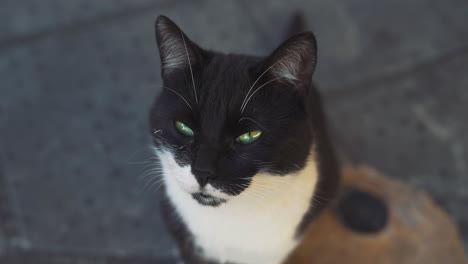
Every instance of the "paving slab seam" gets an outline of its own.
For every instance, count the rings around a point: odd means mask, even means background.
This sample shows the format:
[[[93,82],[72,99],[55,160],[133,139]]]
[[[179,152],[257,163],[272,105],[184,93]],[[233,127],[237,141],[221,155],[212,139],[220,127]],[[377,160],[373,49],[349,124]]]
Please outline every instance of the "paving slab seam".
[[[343,85],[339,88],[335,87],[329,87],[323,90],[323,93],[327,100],[338,100],[343,99],[352,94],[363,93],[367,93],[375,90],[375,86],[383,83],[395,81],[410,75],[416,74],[416,73],[430,69],[430,68],[450,61],[460,56],[464,56],[468,54],[468,45],[462,47],[445,53],[439,56],[437,56],[419,63],[417,63],[399,70],[397,70],[379,75],[370,77],[363,80],[348,84]]]
[[[21,46],[57,35],[74,34],[81,31],[95,26],[99,24],[108,23],[119,20],[123,20],[130,19],[136,16],[150,12],[154,12],[155,9],[160,8],[165,8],[185,2],[189,2],[186,0],[177,0],[175,1],[171,1],[160,3],[151,3],[147,4],[107,13],[88,19],[80,21],[79,20],[71,24],[66,25],[53,29],[49,29],[27,34],[12,37],[4,39],[0,39],[0,53],[12,48],[15,48]],[[155,17],[159,14],[155,13]]]

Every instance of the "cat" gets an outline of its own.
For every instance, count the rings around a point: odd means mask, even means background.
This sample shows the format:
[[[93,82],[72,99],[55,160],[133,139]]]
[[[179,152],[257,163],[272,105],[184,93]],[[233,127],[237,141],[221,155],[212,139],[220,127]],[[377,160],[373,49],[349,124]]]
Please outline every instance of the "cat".
[[[163,88],[150,109],[150,125],[154,150],[159,160],[164,181],[164,198],[162,202],[162,214],[179,248],[183,263],[207,263],[270,264],[281,263],[300,241],[302,233],[308,225],[335,195],[339,178],[339,167],[327,131],[319,94],[311,81],[317,60],[317,49],[315,35],[310,32],[298,33],[286,40],[268,56],[262,57],[221,53],[204,49],[192,41],[175,23],[165,16],[158,16],[155,25],[156,37],[159,50]]]

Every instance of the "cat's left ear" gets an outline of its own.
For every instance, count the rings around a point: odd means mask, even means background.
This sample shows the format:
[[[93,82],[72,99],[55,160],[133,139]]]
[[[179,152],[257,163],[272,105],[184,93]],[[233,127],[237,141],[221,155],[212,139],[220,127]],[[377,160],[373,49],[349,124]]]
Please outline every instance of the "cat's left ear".
[[[317,60],[317,48],[316,39],[313,33],[309,32],[305,32],[293,36],[280,45],[266,60],[264,64],[264,69],[270,78],[285,82],[291,83],[296,89],[300,89],[306,92],[311,83]]]
[[[159,52],[161,60],[161,66],[163,78],[170,74],[179,70],[184,70],[190,67],[193,67],[201,62],[202,53],[202,49],[192,42],[180,28],[170,19],[164,16],[158,16],[156,20],[155,27],[156,38],[159,49]]]

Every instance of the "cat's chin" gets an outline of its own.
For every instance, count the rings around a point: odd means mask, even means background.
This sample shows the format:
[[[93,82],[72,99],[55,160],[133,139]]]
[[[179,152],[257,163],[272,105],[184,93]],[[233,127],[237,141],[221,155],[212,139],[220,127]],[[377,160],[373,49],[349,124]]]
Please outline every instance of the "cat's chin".
[[[209,206],[216,207],[228,201],[227,195],[222,193],[209,184],[204,188],[200,188],[198,184],[194,185],[190,185],[185,182],[181,182],[177,179],[177,184],[179,185],[180,191],[188,193],[191,197],[201,205],[205,206]]]
[[[200,188],[199,186],[195,187],[191,186],[193,188],[188,188],[185,184],[178,182],[180,188],[181,186],[181,191],[186,192],[196,201],[201,205],[205,206],[209,206],[216,207],[227,202],[229,200],[229,196],[216,189],[212,185],[208,185],[204,188]]]
[[[196,193],[192,193],[192,198],[194,199],[200,204],[204,206],[209,206],[216,207],[228,201],[226,199],[213,196],[204,192],[198,192]]]

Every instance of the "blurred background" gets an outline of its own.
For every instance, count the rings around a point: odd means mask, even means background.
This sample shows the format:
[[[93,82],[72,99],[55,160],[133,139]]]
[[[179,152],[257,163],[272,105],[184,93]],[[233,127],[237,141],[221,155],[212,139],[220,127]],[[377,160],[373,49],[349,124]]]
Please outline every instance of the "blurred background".
[[[288,0],[226,1],[204,0],[116,0],[112,1],[76,0],[5,0],[0,2],[0,257],[13,254],[9,260],[18,263],[173,263],[174,247],[159,217],[158,194],[144,191],[138,179],[145,172],[144,163],[148,158],[147,111],[161,84],[159,58],[155,44],[153,23],[158,13],[170,16],[196,42],[207,48],[236,53],[266,54],[278,44],[292,12],[301,9],[306,15],[310,28],[316,32],[319,44],[319,64],[315,78],[325,99],[334,139],[339,150],[354,161],[370,164],[389,176],[426,191],[453,216],[466,243],[468,239],[468,65],[468,0]]]

